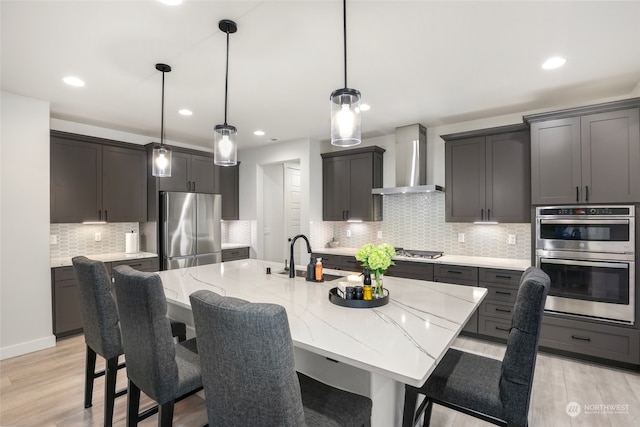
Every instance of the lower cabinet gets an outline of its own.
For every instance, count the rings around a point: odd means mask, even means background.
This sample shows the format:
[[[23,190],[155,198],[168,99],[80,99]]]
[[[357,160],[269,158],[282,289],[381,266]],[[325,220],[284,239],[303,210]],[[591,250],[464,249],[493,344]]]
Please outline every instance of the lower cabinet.
[[[516,298],[521,277],[524,272],[518,271],[479,268],[479,286],[484,287],[488,289],[488,293],[478,310],[478,334],[493,337],[506,339],[508,336]]]
[[[430,281],[434,281],[434,265],[431,263],[416,262],[408,261],[394,261],[395,265],[389,267],[386,274],[387,276],[398,277],[420,280]]]
[[[433,281],[437,282],[441,282],[478,287],[478,267],[461,266],[444,264],[434,264],[434,276]],[[478,313],[476,310],[472,315],[462,330],[463,333],[470,334],[478,334]]]
[[[80,301],[78,291],[78,284],[73,266],[52,268],[52,302],[53,332],[56,337],[59,338],[83,332],[83,328]],[[109,262],[105,263],[107,270],[111,273],[113,267],[120,265],[129,265],[136,270],[151,272],[158,271],[159,262],[157,257],[149,258]]]
[[[362,272],[362,267],[360,262],[355,259],[355,256],[337,255],[321,253],[313,253],[312,255],[314,259],[318,258],[322,258],[322,262],[323,268],[333,269],[338,270],[345,270],[355,272]]]
[[[241,247],[243,248],[225,249],[222,250],[222,262],[232,261],[236,260],[249,259],[249,247]]]
[[[640,365],[640,330],[615,326],[561,318],[545,315],[539,343],[540,347],[558,350],[627,363]]]

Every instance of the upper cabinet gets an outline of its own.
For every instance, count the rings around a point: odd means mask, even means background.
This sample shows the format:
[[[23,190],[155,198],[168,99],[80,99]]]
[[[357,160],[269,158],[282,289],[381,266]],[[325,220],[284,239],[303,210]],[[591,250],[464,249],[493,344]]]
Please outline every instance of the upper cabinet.
[[[50,172],[50,219],[52,223],[77,223],[87,221],[136,222],[145,221],[147,216],[146,155],[142,147],[128,146],[126,144],[78,135],[51,131]]]
[[[383,181],[383,154],[385,150],[376,146],[370,146],[321,154],[323,161],[323,220],[330,221],[360,220],[365,221],[382,221],[382,196],[371,194],[371,188],[381,188]]]
[[[640,128],[639,124],[640,98],[523,117],[531,124],[532,181],[531,188],[533,205],[549,205],[573,203],[631,203],[640,202]]]
[[[445,135],[441,136],[445,141],[445,166],[446,184],[445,201],[446,205],[445,218],[447,222],[474,222],[491,221],[511,223],[530,223],[530,154],[529,131],[524,124]]]
[[[171,177],[167,177],[157,178],[159,191],[174,191],[208,193],[219,193],[218,183],[216,179],[216,171],[213,162],[213,157],[202,154],[197,154],[184,150],[179,150],[172,146],[172,166]]]
[[[221,216],[223,220],[239,220],[239,163],[235,166],[216,166],[219,179],[220,194],[222,195],[222,209]]]

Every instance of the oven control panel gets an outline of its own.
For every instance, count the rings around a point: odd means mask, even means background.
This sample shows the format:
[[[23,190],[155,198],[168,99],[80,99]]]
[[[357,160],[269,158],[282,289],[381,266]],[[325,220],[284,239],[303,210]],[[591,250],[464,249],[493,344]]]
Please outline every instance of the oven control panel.
[[[562,206],[560,207],[555,207],[537,208],[537,215],[542,216],[634,216],[634,206]]]

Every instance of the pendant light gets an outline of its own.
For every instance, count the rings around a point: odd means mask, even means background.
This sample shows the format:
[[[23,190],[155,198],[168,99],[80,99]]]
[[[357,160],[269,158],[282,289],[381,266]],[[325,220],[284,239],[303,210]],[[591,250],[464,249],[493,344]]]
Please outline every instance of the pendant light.
[[[340,147],[347,147],[357,145],[361,143],[361,124],[360,107],[361,95],[358,90],[347,87],[347,51],[346,0],[343,0],[343,21],[344,43],[344,71],[345,87],[332,92],[330,97],[331,103],[331,144]]]
[[[214,126],[214,164],[220,166],[235,166],[237,163],[237,143],[236,139],[237,133],[237,129],[233,126],[227,124],[227,104],[228,82],[229,44],[229,34],[235,33],[237,29],[236,23],[230,20],[223,19],[219,23],[219,29],[227,34],[227,51],[226,64],[225,89],[224,124]]]
[[[162,72],[162,86],[161,129],[160,147],[153,149],[152,164],[153,162],[152,171],[152,175],[158,177],[171,177],[171,149],[164,145],[164,99],[165,77],[165,73],[171,72],[171,67],[166,64],[159,63],[155,65],[155,69]]]

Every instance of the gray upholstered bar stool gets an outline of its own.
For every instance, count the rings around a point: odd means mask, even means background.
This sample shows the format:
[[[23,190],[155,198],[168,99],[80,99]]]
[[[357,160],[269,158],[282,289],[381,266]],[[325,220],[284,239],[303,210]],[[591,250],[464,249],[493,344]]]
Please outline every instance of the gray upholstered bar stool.
[[[530,267],[523,273],[516,299],[514,313],[507,343],[505,355],[502,361],[453,349],[448,351],[421,389],[405,385],[405,395],[403,427],[413,426],[424,410],[424,426],[429,426],[433,402],[497,425],[506,426],[526,426],[528,422],[528,414],[540,332],[544,311],[544,307],[550,284],[549,276],[538,268]],[[425,399],[416,410],[417,395],[424,395]]]
[[[119,317],[116,301],[112,291],[112,283],[107,268],[103,262],[89,259],[83,256],[79,256],[72,259],[76,277],[79,283],[78,288],[86,347],[85,388],[84,399],[84,405],[86,409],[92,406],[92,400],[94,379],[105,375],[105,383],[104,426],[111,426],[112,422],[115,398],[126,393],[126,388],[116,393],[115,389],[118,370],[125,367],[125,363],[118,364],[118,357],[123,354],[119,324]],[[186,339],[186,325],[181,322],[172,322],[172,333],[180,340]],[[97,355],[104,357],[106,364],[105,370],[95,371]]]
[[[295,371],[293,347],[286,310],[277,304],[252,303],[232,297],[224,297],[207,290],[199,290],[190,296],[199,347],[209,426],[242,427],[247,426],[280,427],[316,426],[321,427],[356,427],[370,425],[372,403],[369,398],[334,388]]]
[[[124,351],[127,363],[128,389],[127,412],[127,427],[136,426],[139,421],[154,413],[154,411],[146,411],[139,415],[140,391],[158,403],[158,426],[172,426],[174,403],[203,389],[200,368],[200,361],[195,338],[177,343],[173,341],[169,319],[166,317],[167,304],[161,279],[157,274],[137,271],[125,265],[113,268],[116,294],[120,316],[120,324]]]

